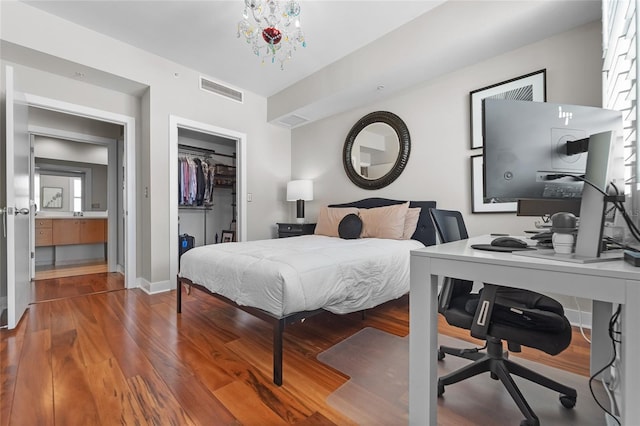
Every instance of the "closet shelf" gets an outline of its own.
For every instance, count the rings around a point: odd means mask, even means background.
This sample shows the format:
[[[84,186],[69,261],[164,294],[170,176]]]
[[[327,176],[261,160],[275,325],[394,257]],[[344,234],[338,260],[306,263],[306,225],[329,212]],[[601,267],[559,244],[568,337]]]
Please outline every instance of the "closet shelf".
[[[192,206],[180,205],[178,206],[179,210],[212,210],[214,206],[215,205],[201,206]]]

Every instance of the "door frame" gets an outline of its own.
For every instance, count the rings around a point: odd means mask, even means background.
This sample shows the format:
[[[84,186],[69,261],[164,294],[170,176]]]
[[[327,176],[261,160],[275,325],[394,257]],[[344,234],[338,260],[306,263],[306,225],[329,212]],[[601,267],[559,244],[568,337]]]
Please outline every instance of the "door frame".
[[[138,287],[136,266],[137,268],[137,261],[136,219],[137,215],[136,192],[136,169],[135,118],[133,117],[49,98],[31,94],[24,94],[28,106],[50,110],[58,112],[111,123],[123,126],[124,154],[126,160],[125,173],[125,189],[124,205],[120,206],[125,222],[125,246],[125,288],[132,288]],[[117,233],[117,227],[112,225],[109,221],[109,240],[111,241],[114,232]]]
[[[246,174],[246,134],[173,115],[169,116],[169,182],[170,194],[177,194],[178,182],[177,166],[178,162],[178,132],[180,128],[217,136],[236,141],[236,174],[237,178],[236,187],[237,223],[237,241],[246,241],[247,235],[247,201],[246,193],[247,189]],[[170,237],[169,244],[169,289],[177,288],[178,260],[179,255],[178,238],[178,200],[176,196],[169,196],[169,233]]]

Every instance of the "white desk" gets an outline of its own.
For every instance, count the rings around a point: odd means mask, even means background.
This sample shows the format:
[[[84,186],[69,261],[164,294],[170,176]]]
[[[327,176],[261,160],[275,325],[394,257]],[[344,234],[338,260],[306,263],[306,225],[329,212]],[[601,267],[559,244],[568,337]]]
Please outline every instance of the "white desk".
[[[640,425],[640,405],[637,400],[640,390],[640,363],[636,361],[640,353],[640,333],[636,328],[640,325],[640,270],[620,260],[589,264],[579,264],[527,257],[504,253],[474,250],[469,245],[489,242],[492,238],[485,236],[411,251],[410,278],[410,379],[409,423],[416,426],[437,425],[437,299],[438,277],[451,277],[533,290],[538,292],[560,294],[594,299],[593,319],[594,331],[591,350],[592,356],[592,373],[602,367],[608,361],[611,345],[600,324],[608,322],[611,310],[601,308],[610,304],[621,304],[622,340],[620,357],[623,363],[624,373],[621,383],[623,425]]]

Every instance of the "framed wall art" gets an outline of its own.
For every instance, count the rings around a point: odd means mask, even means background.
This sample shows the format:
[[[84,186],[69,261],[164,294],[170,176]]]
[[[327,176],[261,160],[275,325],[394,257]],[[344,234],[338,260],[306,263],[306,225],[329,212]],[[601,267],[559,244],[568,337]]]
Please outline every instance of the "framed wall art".
[[[222,233],[221,238],[221,242],[224,243],[229,242],[233,242],[235,239],[235,232],[231,230],[223,230]]]
[[[476,155],[471,157],[471,177],[472,209],[472,213],[485,213],[508,212],[516,212],[517,208],[517,202],[512,199],[505,200],[499,199],[484,200],[483,193],[484,176],[483,173],[483,155]]]
[[[542,102],[546,101],[546,68],[535,72],[505,81],[470,92],[471,124],[471,149],[483,148],[483,131],[482,101],[487,98],[496,99],[521,100],[528,101],[537,101]]]
[[[42,187],[41,199],[42,207],[47,209],[51,208],[58,209],[62,208],[63,198],[63,188],[59,187]]]

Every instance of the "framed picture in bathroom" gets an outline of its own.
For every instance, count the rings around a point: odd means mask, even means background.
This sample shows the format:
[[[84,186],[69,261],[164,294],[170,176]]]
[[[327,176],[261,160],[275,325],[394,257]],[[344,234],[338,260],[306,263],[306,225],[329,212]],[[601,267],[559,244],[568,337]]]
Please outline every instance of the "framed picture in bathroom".
[[[63,204],[63,188],[59,187],[42,187],[42,191],[41,198],[42,207],[46,209],[61,209]]]

